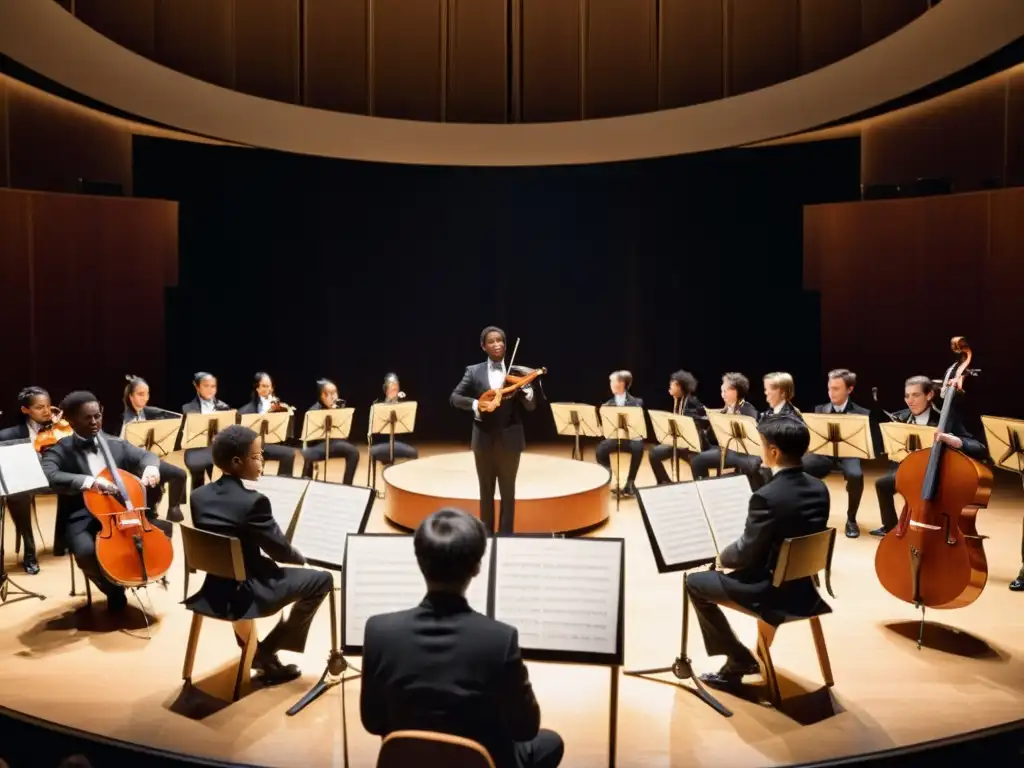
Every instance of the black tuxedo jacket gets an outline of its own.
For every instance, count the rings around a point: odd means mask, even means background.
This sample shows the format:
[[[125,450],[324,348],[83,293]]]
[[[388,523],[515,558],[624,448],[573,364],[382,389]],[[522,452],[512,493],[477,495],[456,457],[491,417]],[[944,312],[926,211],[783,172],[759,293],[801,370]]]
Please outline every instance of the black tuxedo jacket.
[[[783,405],[778,414],[774,414],[774,410],[770,409],[761,413],[758,417],[759,421],[764,418],[771,415],[786,416],[790,416],[799,419],[803,419],[797,408],[790,402],[786,401]]]
[[[506,451],[521,452],[525,449],[525,436],[523,426],[523,414],[536,408],[537,392],[528,400],[520,388],[512,399],[504,402],[492,413],[480,412],[480,421],[474,418],[471,445],[472,450],[485,449],[498,441]],[[450,396],[450,404],[457,408],[472,412],[472,402],[491,389],[488,372],[490,362],[486,361],[466,367],[463,377]]]
[[[726,591],[734,601],[760,615],[775,626],[789,616],[813,616],[824,605],[810,578],[789,582],[778,588],[772,586],[774,566],[784,539],[813,534],[826,529],[830,508],[830,496],[825,484],[796,467],[779,471],[761,488],[751,496],[744,531],[740,538],[720,552],[720,561],[723,567],[737,569],[725,577]]]
[[[975,460],[984,461],[988,458],[987,450],[984,444],[976,439],[966,430],[955,411],[950,414],[947,426],[947,432],[961,439],[963,443],[961,451]],[[906,423],[912,423],[914,420],[908,407],[892,414],[897,422]],[[928,426],[938,428],[941,414],[935,407],[931,407],[929,413]]]
[[[41,464],[50,487],[58,496],[57,512],[55,530],[55,539],[64,540],[67,524],[92,519],[86,507],[82,492],[84,482],[93,475],[89,468],[87,455],[72,436],[63,439],[42,453]],[[116,466],[140,478],[147,467],[159,467],[159,460],[155,454],[132,445],[120,439],[101,432],[97,439],[103,439],[106,443]]]
[[[29,432],[27,424],[23,421],[18,424],[4,429],[0,429],[0,442],[29,439]]]
[[[259,404],[251,400],[240,407],[237,410],[240,415],[250,415],[259,413]]]
[[[225,475],[215,482],[204,485],[190,494],[190,510],[194,526],[198,529],[240,539],[247,578],[243,583],[207,574],[201,589],[184,603],[197,612],[233,620],[254,618],[275,614],[295,598],[285,584],[285,572],[275,561],[300,565],[305,563],[303,556],[289,543],[272,515],[270,500],[259,492],[247,489],[236,477]]]
[[[843,411],[839,412],[843,414],[870,416],[871,412],[867,409],[860,406],[849,400],[848,400]],[[830,402],[824,404],[815,406],[814,412],[820,414],[832,414],[834,405]]]
[[[202,413],[201,402],[197,395],[197,397],[182,405],[182,415]],[[225,411],[232,409],[227,403],[215,398],[214,405],[214,411]],[[180,450],[183,446],[181,445],[184,433],[184,418],[182,424],[182,430],[178,437],[174,450]]]
[[[430,592],[419,606],[409,610],[373,616],[365,624],[360,707],[362,723],[369,732],[382,737],[396,730],[411,729],[439,731],[472,739],[483,745],[494,758],[497,768],[515,768],[514,742],[531,740],[538,734],[541,714],[520,653],[517,629],[473,611],[463,597]]]
[[[682,415],[692,418],[695,422],[698,429],[698,433],[701,439],[701,450],[705,449],[709,447],[713,444],[709,435],[711,431],[710,427],[710,423],[707,417],[706,408],[698,399],[696,396],[691,395],[683,401]]]
[[[756,420],[759,420],[759,413],[753,405],[744,400],[738,408],[737,415],[747,416]],[[709,447],[718,447],[719,445],[715,434],[709,423],[706,433]],[[720,413],[727,413],[727,408],[718,409]]]

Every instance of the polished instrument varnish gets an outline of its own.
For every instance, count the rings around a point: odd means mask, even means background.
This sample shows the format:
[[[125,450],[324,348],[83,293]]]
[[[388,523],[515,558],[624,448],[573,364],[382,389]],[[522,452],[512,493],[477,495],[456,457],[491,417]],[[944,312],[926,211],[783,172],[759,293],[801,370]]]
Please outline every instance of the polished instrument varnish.
[[[61,410],[52,408],[49,422],[38,430],[34,443],[35,450],[40,453],[66,437],[72,436],[74,432],[69,423],[64,419]]]
[[[974,602],[984,589],[988,575],[986,555],[976,527],[976,511],[987,506],[994,477],[988,467],[937,440],[932,446],[910,453],[899,466],[896,476],[896,489],[906,501],[898,525],[880,541],[875,560],[876,572],[882,585],[894,596],[916,607],[950,609],[964,607]],[[971,351],[964,337],[954,337],[950,345],[959,358],[947,371],[942,382],[943,401],[938,433],[947,432],[955,398],[962,389],[964,376],[970,373]]]
[[[477,400],[481,403],[496,400],[496,405],[500,406],[501,402],[512,398],[519,389],[530,384],[540,376],[547,373],[546,368],[542,367],[531,371],[524,375],[506,375],[503,386],[499,389],[494,389],[484,392]],[[508,368],[511,372],[520,340],[517,339]]]

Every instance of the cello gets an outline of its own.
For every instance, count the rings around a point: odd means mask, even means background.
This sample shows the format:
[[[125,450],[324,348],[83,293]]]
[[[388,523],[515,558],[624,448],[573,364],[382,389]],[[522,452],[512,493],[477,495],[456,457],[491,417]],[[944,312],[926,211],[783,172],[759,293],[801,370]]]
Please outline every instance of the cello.
[[[97,477],[113,484],[117,491],[113,495],[90,489],[83,491],[86,508],[100,523],[101,529],[95,536],[96,557],[103,572],[109,580],[121,586],[134,589],[160,579],[167,573],[173,560],[173,547],[170,539],[147,519],[145,490],[139,478],[116,466],[103,434],[97,434],[96,442],[105,466]]]
[[[976,512],[988,504],[994,476],[988,467],[937,440],[932,446],[910,453],[899,466],[896,475],[896,490],[904,497],[905,505],[898,523],[880,542],[875,559],[875,569],[882,586],[894,596],[923,610],[917,647],[922,645],[925,608],[953,609],[971,605],[982,592],[987,581],[988,570],[983,541],[976,528]],[[944,400],[937,435],[947,431],[955,398],[962,389],[964,376],[968,374],[973,353],[964,337],[953,337],[950,347],[959,357],[947,370],[942,382],[941,396]]]

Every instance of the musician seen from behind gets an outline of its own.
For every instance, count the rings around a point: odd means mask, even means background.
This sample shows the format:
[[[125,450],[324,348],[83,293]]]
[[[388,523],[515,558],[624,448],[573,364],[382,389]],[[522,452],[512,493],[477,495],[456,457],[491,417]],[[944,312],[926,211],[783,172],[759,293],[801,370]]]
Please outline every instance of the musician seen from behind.
[[[316,439],[307,441],[302,451],[304,462],[302,478],[313,478],[315,463],[325,461],[328,455],[333,458],[344,458],[346,462],[343,483],[347,485],[353,484],[360,458],[359,449],[348,440],[337,438],[331,438],[328,446],[326,439]],[[333,381],[323,378],[316,381],[319,400],[307,410],[312,411],[341,409],[345,407],[345,401],[340,399],[337,385]],[[325,467],[324,474],[325,479],[327,475]]]
[[[704,405],[698,400],[695,394],[698,382],[691,372],[679,370],[670,375],[668,394],[673,397],[674,404],[673,413],[694,419],[701,439],[701,451],[710,447],[707,437],[709,426]],[[672,482],[664,463],[672,458],[672,445],[660,444],[649,449],[648,457],[658,485]],[[677,457],[689,460],[691,453],[689,449],[681,448],[676,451]]]
[[[392,446],[389,434],[386,430],[385,432],[372,435],[372,444],[369,450],[370,456],[377,462],[384,465],[393,463],[392,459],[418,459],[418,452],[416,448],[396,438]],[[400,382],[396,373],[387,373],[384,379],[383,386],[383,399],[374,403],[395,404],[403,402],[406,396],[400,387]]]
[[[632,498],[636,495],[635,480],[642,463],[644,444],[641,439],[631,439],[625,434],[620,441],[616,439],[605,439],[599,442],[595,451],[597,462],[610,470],[612,461],[611,454],[619,450],[629,454],[629,466],[625,484],[620,488],[613,488],[612,493],[624,498]],[[629,391],[633,381],[632,373],[627,370],[616,370],[609,375],[609,383],[612,397],[605,402],[604,406],[643,408],[643,400],[632,395]]]
[[[185,601],[186,606],[198,613],[232,621],[271,616],[294,604],[287,619],[281,620],[258,645],[252,666],[267,684],[278,684],[298,678],[301,673],[297,665],[283,664],[278,657],[279,650],[303,653],[311,623],[320,605],[333,587],[332,575],[322,570],[279,566],[279,562],[301,566],[306,563],[305,557],[288,542],[273,516],[270,500],[260,492],[244,487],[242,480],[257,481],[262,472],[263,460],[257,432],[239,425],[232,425],[217,434],[212,445],[213,460],[223,474],[219,479],[192,492],[190,499],[190,511],[195,528],[240,540],[247,579],[244,583],[207,574],[200,590]]]
[[[938,427],[941,413],[933,404],[935,393],[935,383],[927,376],[919,375],[906,379],[904,398],[907,408],[891,414],[893,421],[924,426]],[[899,464],[891,462],[889,471],[874,482],[881,516],[882,526],[871,531],[872,535],[881,537],[897,526],[898,520],[894,500],[896,475]],[[935,439],[979,461],[984,461],[988,454],[983,443],[977,440],[967,431],[954,410],[947,423],[948,433],[936,433]]]
[[[819,614],[822,602],[810,578],[788,582],[777,588],[773,586],[773,571],[783,540],[826,531],[830,507],[829,494],[824,482],[803,472],[801,460],[810,442],[809,430],[803,421],[793,416],[768,415],[759,423],[764,465],[772,474],[771,480],[751,496],[743,535],[720,552],[717,570],[692,573],[686,577],[685,585],[698,617],[708,656],[726,656],[725,664],[718,672],[700,675],[702,680],[713,687],[728,689],[737,687],[745,675],[758,674],[759,667],[754,656],[735,636],[720,606],[727,603],[735,603],[758,614],[765,621],[776,627],[789,616],[805,617]],[[720,568],[733,569],[726,574]]]
[[[489,532],[494,530],[494,499],[496,485],[501,495],[499,530],[503,533],[514,533],[515,487],[521,455],[525,447],[524,414],[537,408],[533,387],[528,384],[516,390],[509,400],[503,402],[500,397],[479,401],[489,391],[501,389],[509,372],[505,364],[506,336],[503,330],[495,326],[488,326],[480,333],[480,345],[487,357],[487,361],[467,366],[461,380],[450,396],[451,406],[473,413],[471,444],[479,483],[480,517]]]
[[[60,409],[74,431],[74,435],[63,439],[42,453],[41,464],[50,487],[58,496],[55,536],[55,549],[69,547],[80,569],[107,597],[108,610],[119,611],[126,607],[127,600],[124,588],[108,580],[102,571],[96,556],[95,538],[102,524],[88,511],[83,490],[117,496],[119,492],[114,482],[98,477],[107,467],[100,449],[100,441],[106,444],[116,467],[140,478],[144,487],[157,489],[160,485],[159,461],[154,454],[102,432],[102,408],[96,397],[90,392],[76,391],[69,394],[61,404]],[[165,520],[156,520],[154,510],[148,509],[147,516],[154,525],[170,537],[174,527]]]
[[[823,480],[831,471],[841,471],[845,479],[848,498],[847,521],[845,527],[845,535],[850,538],[858,538],[860,533],[856,518],[864,486],[863,472],[860,458],[836,458],[815,454],[806,454],[803,459],[804,472]],[[846,414],[870,416],[869,410],[853,402],[851,398],[856,382],[856,374],[846,369],[835,369],[828,373],[827,391],[829,402],[815,407],[815,413],[824,414]]]
[[[383,737],[392,732],[406,729],[442,732],[474,740],[487,749],[497,768],[553,768],[560,763],[565,747],[559,734],[540,728],[541,715],[518,644],[517,629],[473,611],[464,595],[472,579],[479,574],[488,536],[487,528],[470,514],[454,509],[441,509],[423,521],[414,534],[414,551],[426,584],[427,594],[417,608],[370,617],[365,626],[360,703],[362,725],[371,733]]]
[[[746,400],[750,385],[749,379],[741,373],[731,371],[723,376],[720,391],[724,406],[719,412],[747,416],[756,420],[759,416],[755,407]],[[760,473],[761,457],[738,453],[729,448],[725,454],[724,464],[725,468],[732,468],[748,477],[752,490],[757,490],[764,482],[764,478]],[[713,446],[703,451],[691,460],[691,469],[694,480],[708,478],[712,468],[718,469],[721,461],[721,451],[713,432],[709,432],[709,441]]]

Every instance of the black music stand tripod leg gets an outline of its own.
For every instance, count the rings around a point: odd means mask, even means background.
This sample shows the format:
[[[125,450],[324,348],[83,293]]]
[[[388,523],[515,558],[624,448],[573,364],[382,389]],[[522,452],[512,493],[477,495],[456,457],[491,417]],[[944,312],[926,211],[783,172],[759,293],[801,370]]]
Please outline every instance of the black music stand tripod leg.
[[[12,602],[17,602],[21,600],[35,598],[41,600],[46,600],[44,595],[25,589],[9,578],[4,564],[5,552],[4,546],[5,538],[5,519],[7,506],[5,497],[0,494],[0,605],[6,604],[12,587],[16,596]]]

